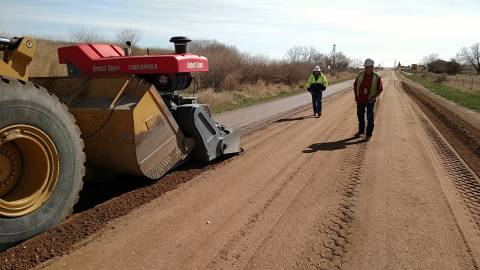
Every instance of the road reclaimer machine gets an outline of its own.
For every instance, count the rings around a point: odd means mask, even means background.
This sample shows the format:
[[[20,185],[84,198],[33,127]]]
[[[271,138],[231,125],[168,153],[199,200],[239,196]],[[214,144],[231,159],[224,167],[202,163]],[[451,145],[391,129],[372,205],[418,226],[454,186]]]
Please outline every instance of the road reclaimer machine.
[[[3,53],[3,59],[0,63],[0,250],[40,233],[64,220],[71,213],[82,189],[86,166],[94,170],[133,175],[140,175],[152,179],[158,179],[171,169],[188,159],[192,159],[198,162],[208,162],[222,155],[240,152],[240,139],[238,131],[226,128],[213,120],[207,105],[197,104],[195,98],[181,96],[177,92],[190,87],[193,78],[191,73],[208,71],[208,60],[204,57],[187,53],[187,45],[191,40],[185,37],[174,37],[170,40],[175,46],[175,54],[134,56],[130,55],[130,44],[125,48],[107,44],[83,44],[58,48],[59,63],[67,65],[68,77],[29,78],[28,67],[34,55],[36,43],[31,37],[11,38],[0,38],[0,49]]]

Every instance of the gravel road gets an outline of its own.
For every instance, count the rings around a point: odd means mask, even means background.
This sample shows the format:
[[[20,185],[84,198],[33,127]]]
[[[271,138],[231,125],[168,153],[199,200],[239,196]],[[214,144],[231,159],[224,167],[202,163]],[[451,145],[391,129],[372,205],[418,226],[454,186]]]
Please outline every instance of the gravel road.
[[[351,136],[356,132],[356,117],[353,93],[340,94],[326,104],[321,119],[312,118],[310,109],[300,110],[244,137],[243,142],[244,153],[205,169],[198,169],[190,175],[186,169],[184,183],[151,199],[120,217],[106,223],[105,228],[74,245],[65,256],[57,256],[36,267],[48,269],[323,269],[478,269],[480,256],[480,227],[465,206],[464,196],[470,195],[474,205],[478,196],[458,193],[454,171],[460,171],[475,181],[479,179],[460,159],[454,168],[446,166],[444,155],[459,158],[403,89],[395,73],[387,71],[383,75],[385,91],[377,104],[376,127],[373,138],[369,142]],[[247,128],[251,119],[263,114],[246,110],[239,113],[242,117],[236,118],[227,113],[217,117],[228,125]],[[302,99],[304,104],[309,102],[307,95],[279,101],[270,108],[264,107],[266,118],[282,104],[292,104],[295,98]],[[22,248],[15,248],[19,254]],[[343,86],[337,85],[340,92]]]

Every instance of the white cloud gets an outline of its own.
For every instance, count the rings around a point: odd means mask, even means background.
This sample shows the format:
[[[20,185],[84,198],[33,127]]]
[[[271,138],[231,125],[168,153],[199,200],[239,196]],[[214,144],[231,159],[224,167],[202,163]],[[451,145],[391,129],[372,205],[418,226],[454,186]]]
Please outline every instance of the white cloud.
[[[288,48],[294,45],[312,45],[327,53],[335,42],[338,48],[354,58],[364,58],[372,55],[387,62],[392,62],[397,58],[406,59],[402,62],[415,62],[423,56],[435,52],[445,58],[452,57],[462,47],[480,41],[472,29],[480,24],[480,19],[477,13],[480,7],[480,2],[467,0],[454,2],[427,0],[379,1],[323,1],[319,0],[273,1],[246,0],[240,1],[213,0],[203,1],[166,0],[160,1],[145,0],[129,1],[97,0],[96,2],[50,0],[42,1],[41,5],[35,0],[9,1],[3,5],[0,24],[11,32],[66,35],[66,30],[74,28],[83,28],[96,29],[99,33],[108,37],[113,37],[117,29],[128,26],[144,31],[143,46],[168,46],[168,37],[180,34],[195,38],[212,39],[238,46],[241,50],[280,58]]]

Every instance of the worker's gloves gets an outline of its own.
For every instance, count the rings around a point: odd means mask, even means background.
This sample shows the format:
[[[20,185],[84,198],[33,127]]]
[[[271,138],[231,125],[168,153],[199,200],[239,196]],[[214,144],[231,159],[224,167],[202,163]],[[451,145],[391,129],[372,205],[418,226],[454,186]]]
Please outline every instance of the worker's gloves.
[[[319,83],[314,83],[309,87],[309,91],[325,91],[326,89],[326,88],[323,84]]]

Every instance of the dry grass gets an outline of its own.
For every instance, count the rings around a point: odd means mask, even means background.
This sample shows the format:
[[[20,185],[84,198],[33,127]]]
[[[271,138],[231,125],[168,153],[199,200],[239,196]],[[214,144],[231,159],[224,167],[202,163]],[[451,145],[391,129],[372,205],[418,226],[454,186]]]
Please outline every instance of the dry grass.
[[[196,94],[199,103],[207,104],[211,107],[213,111],[217,113],[264,102],[277,98],[288,96],[300,93],[306,90],[299,87],[293,87],[283,84],[267,83],[262,80],[260,80],[255,83],[239,84],[237,80],[231,85],[227,85],[223,91],[216,91],[212,88],[201,90]],[[352,79],[358,74],[355,72],[346,71],[335,74],[337,75],[332,77],[327,75],[330,83],[334,83]],[[299,82],[299,85],[303,85],[304,82]]]
[[[233,92],[215,92],[213,88],[208,88],[198,92],[197,98],[198,102],[204,104],[208,104],[211,106],[218,106],[223,104],[232,103],[233,103],[234,97],[232,93]]]
[[[480,93],[480,76],[476,75],[466,75],[462,74],[462,75],[451,76],[447,76],[445,84],[456,88],[475,91]]]
[[[440,74],[433,73],[424,71],[425,72],[415,72],[413,73],[424,79],[428,80],[432,82],[441,83],[457,89],[461,91],[472,92],[480,93],[480,76],[473,74],[468,74],[448,75],[444,73]]]
[[[59,64],[58,56],[57,52],[58,48],[65,46],[71,45],[71,43],[59,41],[55,41],[42,39],[37,39],[37,47],[34,58],[30,64],[29,68],[31,77],[61,76],[66,76],[67,72],[66,65]],[[0,52],[0,59],[3,59],[4,52]]]
[[[30,65],[30,76],[33,77],[61,76],[66,76],[67,72],[66,65],[60,64],[59,63],[57,51],[60,47],[71,45],[71,43],[64,42],[60,41],[54,41],[41,39],[37,39],[37,48],[35,56],[33,60]]]
[[[241,104],[248,100],[258,97],[272,97],[277,95],[288,87],[284,85],[278,84],[268,84],[263,81],[259,81],[255,84],[251,84],[235,85],[239,88],[222,91],[216,91],[212,88],[208,88],[204,90],[200,90],[197,95],[198,102],[201,103],[210,105],[213,108],[218,108],[224,106],[228,104]]]

